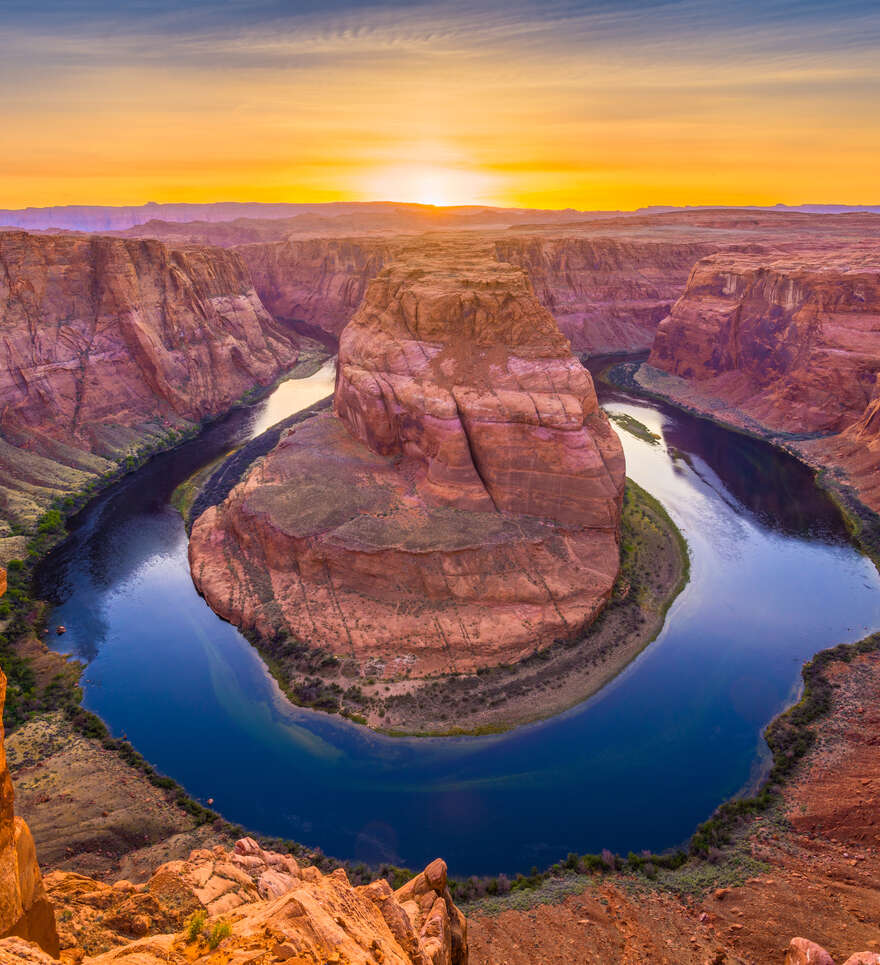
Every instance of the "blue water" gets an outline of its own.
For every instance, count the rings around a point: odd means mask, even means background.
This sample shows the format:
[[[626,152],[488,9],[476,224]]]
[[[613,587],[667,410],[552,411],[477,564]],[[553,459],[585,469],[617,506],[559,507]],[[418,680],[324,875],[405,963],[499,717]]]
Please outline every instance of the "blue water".
[[[421,866],[436,855],[446,857],[454,874],[513,872],[544,866],[573,851],[662,849],[680,844],[720,802],[741,790],[759,773],[763,726],[796,695],[801,664],[822,647],[859,639],[880,626],[880,580],[873,566],[849,544],[839,515],[802,466],[770,447],[665,407],[603,389],[603,404],[611,411],[629,412],[663,437],[654,447],[620,430],[630,476],[661,499],[691,544],[692,580],[673,606],[659,638],[602,693],[559,717],[495,737],[417,740],[382,738],[343,720],[289,706],[249,643],[208,609],[190,583],[183,523],[167,501],[175,486],[199,467],[251,435],[267,404],[235,413],[177,451],[156,458],[82,512],[68,541],[48,558],[39,574],[42,594],[56,603],[52,621],[69,629],[55,644],[85,660],[85,704],[157,766],[230,819],[247,827],[295,839],[339,857]],[[306,385],[296,404],[312,402]]]

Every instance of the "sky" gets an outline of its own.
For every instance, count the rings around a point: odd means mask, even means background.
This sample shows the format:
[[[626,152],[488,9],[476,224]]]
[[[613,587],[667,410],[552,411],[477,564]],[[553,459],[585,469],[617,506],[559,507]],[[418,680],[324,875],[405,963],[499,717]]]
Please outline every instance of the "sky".
[[[149,201],[292,201],[385,200],[556,208],[625,209],[654,204],[880,203],[880,1],[840,0],[836,3],[784,0],[548,0],[543,3],[487,0],[441,3],[250,0],[0,0],[0,208],[71,203],[134,204]]]

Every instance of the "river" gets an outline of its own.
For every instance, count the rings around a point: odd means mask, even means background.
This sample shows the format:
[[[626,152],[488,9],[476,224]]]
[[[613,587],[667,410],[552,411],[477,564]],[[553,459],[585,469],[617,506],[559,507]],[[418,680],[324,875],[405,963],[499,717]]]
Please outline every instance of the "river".
[[[52,644],[85,660],[84,705],[102,717],[115,736],[125,735],[151,763],[236,824],[314,845],[339,858],[420,866],[443,855],[455,875],[527,872],[575,852],[661,850],[682,843],[718,804],[753,781],[766,755],[761,730],[797,693],[802,663],[821,648],[861,638],[880,626],[880,579],[873,565],[850,544],[839,513],[800,463],[773,448],[677,410],[600,386],[601,401],[609,411],[630,413],[662,438],[654,446],[620,429],[630,476],[661,500],[688,540],[692,557],[691,581],[673,605],[659,638],[601,693],[560,716],[501,735],[476,738],[403,739],[382,737],[345,720],[290,706],[246,639],[207,608],[189,578],[183,521],[169,503],[174,488],[192,473],[276,421],[332,391],[332,364],[308,379],[282,383],[272,397],[248,409],[239,409],[175,451],[160,455],[89,504],[71,523],[71,536],[39,566],[38,590],[55,608],[50,620],[68,627]]]

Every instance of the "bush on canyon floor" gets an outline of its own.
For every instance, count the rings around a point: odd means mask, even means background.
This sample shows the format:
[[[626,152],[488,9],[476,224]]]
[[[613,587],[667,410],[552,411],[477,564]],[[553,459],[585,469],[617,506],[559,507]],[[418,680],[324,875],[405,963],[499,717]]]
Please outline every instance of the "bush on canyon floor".
[[[231,928],[228,922],[222,921],[218,921],[212,928],[208,937],[208,946],[210,950],[215,950],[221,943],[221,942],[231,934]]]
[[[186,936],[189,943],[197,941],[204,929],[208,915],[204,909],[198,909],[189,918],[186,925]]]

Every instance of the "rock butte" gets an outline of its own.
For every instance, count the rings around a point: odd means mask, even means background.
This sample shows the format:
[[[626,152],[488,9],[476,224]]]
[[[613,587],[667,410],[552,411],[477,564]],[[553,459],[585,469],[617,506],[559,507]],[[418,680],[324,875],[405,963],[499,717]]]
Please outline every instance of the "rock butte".
[[[376,674],[451,672],[516,660],[560,637],[575,633],[596,616],[609,595],[619,566],[618,533],[624,474],[622,447],[597,402],[593,384],[520,269],[474,253],[445,248],[387,266],[369,286],[363,303],[341,338],[334,414],[321,415],[292,429],[219,506],[207,510],[193,525],[189,556],[195,582],[213,608],[225,618],[265,635],[283,632],[359,662],[371,661]]]

